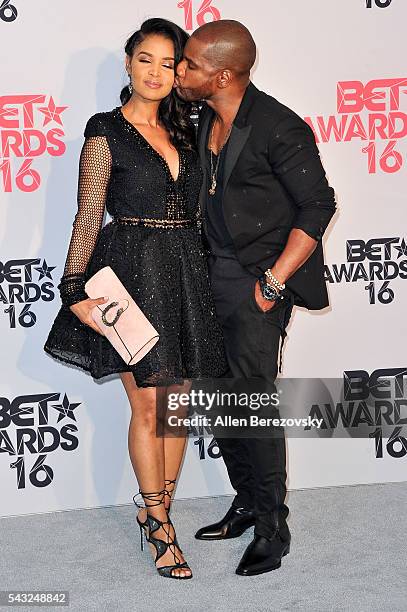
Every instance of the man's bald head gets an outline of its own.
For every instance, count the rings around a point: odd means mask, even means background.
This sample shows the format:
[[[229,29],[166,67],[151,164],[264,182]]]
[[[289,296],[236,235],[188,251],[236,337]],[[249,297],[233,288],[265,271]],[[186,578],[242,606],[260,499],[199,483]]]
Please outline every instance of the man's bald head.
[[[207,61],[212,65],[215,70],[221,70],[228,69],[235,73],[238,78],[243,77],[248,75],[256,59],[256,45],[249,31],[244,25],[237,21],[233,20],[219,20],[205,24],[193,32],[192,36],[206,45],[204,56]]]

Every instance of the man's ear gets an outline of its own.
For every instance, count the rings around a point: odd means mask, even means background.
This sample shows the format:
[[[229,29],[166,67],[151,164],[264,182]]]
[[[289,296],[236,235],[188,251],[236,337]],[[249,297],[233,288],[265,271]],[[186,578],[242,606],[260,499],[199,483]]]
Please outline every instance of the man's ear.
[[[224,88],[228,87],[231,83],[233,79],[233,75],[231,71],[227,69],[220,71],[218,75],[217,76],[217,84],[219,88]]]

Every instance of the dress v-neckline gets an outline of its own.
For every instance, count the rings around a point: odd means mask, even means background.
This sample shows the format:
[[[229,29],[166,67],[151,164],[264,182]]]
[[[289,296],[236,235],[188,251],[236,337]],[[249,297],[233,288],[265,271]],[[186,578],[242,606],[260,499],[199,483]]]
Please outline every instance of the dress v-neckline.
[[[157,151],[147,139],[138,129],[138,128],[125,117],[121,107],[119,106],[117,109],[125,123],[131,127],[136,133],[164,164],[174,184],[178,182],[180,178],[182,165],[181,162],[181,152],[176,149],[178,157],[178,174],[176,180],[174,177],[169,166],[168,162],[164,156]]]

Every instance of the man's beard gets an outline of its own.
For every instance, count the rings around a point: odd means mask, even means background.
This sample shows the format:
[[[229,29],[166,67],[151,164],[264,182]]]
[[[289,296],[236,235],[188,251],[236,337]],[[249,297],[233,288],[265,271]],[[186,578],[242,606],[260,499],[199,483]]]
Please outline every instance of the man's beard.
[[[189,102],[194,102],[198,101],[205,100],[211,97],[212,93],[207,83],[205,83],[202,87],[196,88],[191,89],[187,88],[184,89],[181,85],[176,88],[179,97]]]

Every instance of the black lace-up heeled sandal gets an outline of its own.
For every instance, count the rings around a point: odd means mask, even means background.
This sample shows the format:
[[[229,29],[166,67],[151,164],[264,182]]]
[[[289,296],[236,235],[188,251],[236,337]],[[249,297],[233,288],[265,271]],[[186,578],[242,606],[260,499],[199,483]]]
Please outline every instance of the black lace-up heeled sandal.
[[[187,570],[191,571],[186,561],[181,562],[181,558],[177,555],[176,548],[182,555],[182,551],[178,543],[176,536],[174,538],[169,534],[172,526],[175,535],[175,530],[166,510],[167,521],[162,521],[148,514],[148,508],[164,504],[165,493],[165,489],[161,490],[163,491],[146,493],[139,490],[139,494],[144,500],[144,506],[139,504],[136,500],[137,495],[133,495],[133,500],[136,506],[141,509],[145,508],[147,511],[146,519],[143,523],[138,516],[136,520],[140,528],[141,550],[144,550],[143,535],[148,543],[150,543],[155,547],[156,553],[154,561],[155,564],[169,549],[174,559],[174,564],[155,568],[161,576],[176,579],[188,579],[192,578],[192,573],[183,576],[175,574],[173,570]],[[166,541],[154,536],[154,533],[161,528],[166,536]]]

